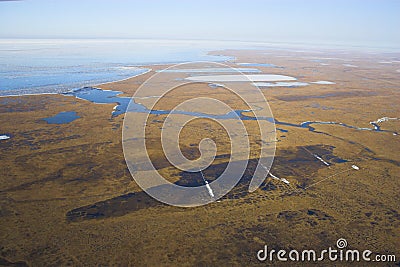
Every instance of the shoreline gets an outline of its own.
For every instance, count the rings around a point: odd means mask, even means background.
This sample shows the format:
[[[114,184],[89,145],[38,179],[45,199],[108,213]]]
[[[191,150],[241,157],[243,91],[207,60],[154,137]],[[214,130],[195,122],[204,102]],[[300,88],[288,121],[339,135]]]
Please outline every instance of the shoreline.
[[[0,98],[13,97],[30,96],[47,95],[59,95],[63,93],[47,92],[43,92],[45,93],[32,93],[22,94],[6,95],[0,95]]]
[[[143,75],[148,73],[152,71],[152,69],[148,69],[142,73],[137,74],[129,77],[117,80],[110,81],[108,82],[95,84],[91,85],[81,86],[73,89],[63,90],[59,92],[50,92],[33,93],[29,93],[29,92],[34,89],[27,89],[9,90],[5,90],[5,92],[16,91],[20,91],[27,90],[28,92],[28,93],[15,94],[7,95],[9,94],[2,95],[2,91],[0,89],[0,98],[9,97],[27,96],[44,95],[56,95],[56,94],[60,95],[77,90],[81,89],[85,87],[90,87],[97,88],[102,90],[104,90],[98,87],[99,86],[114,83],[123,81]]]
[[[111,81],[103,83],[97,84],[89,87],[97,88],[103,90],[103,89],[97,87],[100,86],[113,83],[125,81],[130,79],[133,78],[143,75],[144,75],[152,71],[152,69],[150,68],[145,71],[145,72],[131,76],[130,77],[118,80]]]
[[[151,68],[145,68],[148,67],[154,66],[173,65],[183,63],[185,62],[163,62],[144,64],[133,64],[131,66],[145,69],[146,71],[129,77],[117,80],[113,80],[101,83],[97,83],[92,85],[85,85],[71,89],[66,90],[58,89],[49,89],[47,93],[45,88],[41,90],[46,92],[34,93],[29,92],[35,89],[27,89],[7,90],[3,90],[5,91],[0,90],[0,98],[9,97],[27,96],[42,95],[51,95],[58,94],[60,95],[87,87],[98,88],[96,89],[105,90],[100,88],[100,86],[115,83],[124,81],[146,74],[154,70]],[[235,57],[227,56],[226,55],[227,59],[220,61],[223,63],[235,61]],[[213,50],[211,50],[206,53],[208,55],[212,55],[211,53],[216,52]],[[16,92],[20,92],[23,91],[27,91],[27,93],[13,94],[12,93]],[[57,90],[59,92],[53,92]],[[7,94],[7,92],[11,93],[11,94]],[[4,95],[3,92],[6,92]],[[40,91],[40,89],[37,90]]]
[[[145,68],[148,67],[155,66],[172,65],[179,64],[185,62],[158,62],[160,63],[138,64],[132,64],[133,67],[143,68],[145,71],[141,73],[121,79],[117,80],[113,80],[101,83],[97,83],[92,85],[84,85],[71,89],[66,90],[58,89],[53,89],[45,90],[47,89],[42,89],[43,92],[33,93],[29,92],[35,89],[27,89],[7,90],[3,90],[5,91],[0,90],[0,98],[9,97],[27,96],[42,95],[51,95],[58,94],[60,95],[87,87],[98,88],[96,89],[105,90],[100,88],[100,86],[115,83],[125,81],[146,74],[154,70],[151,68]],[[226,55],[227,59],[221,61],[222,63],[231,62],[235,59],[235,57],[227,56]],[[207,55],[212,55],[211,53],[216,52],[213,50],[206,52]],[[19,94],[13,92],[22,92]],[[23,91],[27,91],[27,93],[23,93]],[[11,94],[7,94],[8,91]],[[40,91],[40,89],[37,90]],[[2,93],[5,92],[5,94]]]

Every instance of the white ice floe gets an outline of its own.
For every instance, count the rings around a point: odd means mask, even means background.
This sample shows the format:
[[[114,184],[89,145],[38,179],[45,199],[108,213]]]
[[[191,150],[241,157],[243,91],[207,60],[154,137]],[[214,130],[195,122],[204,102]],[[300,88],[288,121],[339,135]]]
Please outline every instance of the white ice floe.
[[[268,63],[235,63],[238,65],[242,66],[257,67],[277,67],[276,65]]]
[[[343,66],[348,67],[354,68],[358,68],[358,66],[350,64],[343,64]]]
[[[274,83],[262,82],[257,82],[252,84],[255,86],[262,87],[297,87],[306,86],[310,84],[303,82],[278,82]]]
[[[194,69],[170,69],[160,70],[156,72],[171,73],[236,73],[240,72],[247,73],[257,73],[261,72],[261,71],[255,68],[198,68]]]
[[[288,76],[283,75],[267,74],[254,74],[252,75],[219,75],[199,76],[187,77],[186,80],[201,82],[250,82],[248,81],[255,82],[264,82],[287,81],[293,81],[297,80],[296,78]]]
[[[359,170],[359,167],[355,165],[352,165],[352,168],[356,170]]]
[[[0,135],[0,140],[5,140],[10,139],[10,136],[6,135]]]
[[[122,66],[120,67],[116,67],[117,69],[126,70],[141,70],[142,68],[135,66]]]
[[[325,66],[329,66],[331,64],[325,63],[320,63],[320,65]]]
[[[224,87],[226,87],[222,84],[214,83],[209,83],[209,87],[213,88]]]
[[[326,81],[317,81],[315,82],[310,82],[313,84],[328,85],[336,84],[334,82]]]
[[[7,92],[9,92],[8,90],[5,95],[0,95],[0,98],[5,97],[3,98],[8,97],[13,97],[28,96],[45,95],[55,95],[60,93],[47,92],[43,93],[30,93],[24,94],[26,93],[16,94],[7,94]]]

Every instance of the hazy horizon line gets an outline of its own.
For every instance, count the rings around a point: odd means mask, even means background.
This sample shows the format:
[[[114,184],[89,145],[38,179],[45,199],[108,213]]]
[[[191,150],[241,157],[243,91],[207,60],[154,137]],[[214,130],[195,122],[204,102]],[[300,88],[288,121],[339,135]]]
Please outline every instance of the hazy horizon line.
[[[339,41],[335,42],[323,41],[308,42],[300,41],[282,41],[284,40],[276,41],[250,40],[224,39],[214,39],[192,38],[179,38],[157,37],[58,37],[54,36],[50,37],[8,37],[0,36],[0,40],[98,40],[100,41],[105,40],[125,40],[160,41],[190,41],[213,42],[217,42],[246,43],[256,45],[283,45],[304,46],[308,47],[317,46],[324,46],[324,48],[353,48],[376,49],[383,49],[396,50],[400,51],[400,46],[392,45],[376,45],[368,43],[364,44],[352,42],[347,42]]]

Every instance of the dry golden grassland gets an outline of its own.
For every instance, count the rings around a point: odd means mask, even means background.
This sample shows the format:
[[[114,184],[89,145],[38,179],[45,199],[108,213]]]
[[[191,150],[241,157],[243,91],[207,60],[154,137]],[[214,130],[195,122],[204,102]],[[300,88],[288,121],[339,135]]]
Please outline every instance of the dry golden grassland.
[[[111,113],[114,104],[96,104],[70,96],[56,95],[38,95],[0,98],[0,132],[12,134],[10,139],[0,141],[0,208],[0,265],[10,265],[15,262],[21,265],[48,266],[70,265],[157,266],[191,265],[200,266],[220,265],[224,266],[259,265],[255,254],[267,244],[270,248],[323,249],[335,245],[338,238],[346,238],[351,248],[400,255],[400,137],[386,132],[364,131],[333,125],[312,125],[316,130],[277,124],[277,130],[276,155],[271,172],[290,181],[290,186],[269,178],[252,194],[246,190],[258,158],[259,136],[255,121],[245,121],[250,137],[252,151],[248,168],[241,182],[219,202],[196,208],[177,208],[157,202],[142,191],[133,180],[127,168],[122,151],[122,128],[124,115],[112,118]],[[384,116],[400,117],[400,78],[395,66],[377,62],[386,55],[330,53],[323,55],[310,52],[232,50],[214,53],[236,56],[236,62],[269,62],[281,68],[258,67],[263,73],[280,74],[296,77],[300,82],[333,81],[332,85],[313,84],[296,88],[277,87],[260,89],[267,98],[276,121],[297,124],[306,121],[332,121],[360,127],[373,127],[368,123]],[[230,145],[228,136],[217,123],[202,119],[191,122],[181,133],[180,146],[185,156],[192,159],[199,157],[198,142],[205,137],[214,139],[218,146],[218,158],[204,174],[211,180],[223,170],[229,160]],[[184,184],[193,183],[193,177],[171,166],[162,153],[159,137],[165,115],[151,115],[147,128],[149,134],[146,141],[151,159],[158,171],[172,181]],[[221,87],[213,89],[203,84],[185,85],[171,93],[157,106],[161,109],[169,109],[191,97],[205,96],[217,98],[235,108],[245,108],[244,103]],[[128,80],[98,86],[104,89],[119,90],[129,97],[156,70],[167,66],[150,66],[154,71]],[[41,119],[52,116],[62,111],[76,111],[80,118],[68,124],[48,124]],[[400,132],[400,120],[380,123],[382,129]],[[306,150],[322,155],[333,164],[328,168]],[[335,176],[305,190],[305,187],[341,172]],[[323,60],[328,66],[314,60],[318,57],[331,58]],[[360,171],[351,170],[352,163],[360,166]],[[342,64],[354,64],[359,68],[346,67]]]

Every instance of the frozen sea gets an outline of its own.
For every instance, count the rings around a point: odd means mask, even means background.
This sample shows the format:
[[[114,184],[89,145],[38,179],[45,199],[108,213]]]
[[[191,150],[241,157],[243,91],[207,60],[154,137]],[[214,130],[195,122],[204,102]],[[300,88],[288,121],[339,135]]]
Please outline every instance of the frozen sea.
[[[163,40],[99,40],[95,39],[79,40],[20,40],[0,39],[0,95],[36,94],[41,93],[59,93],[86,86],[91,86],[102,83],[124,79],[143,73],[148,70],[140,66],[146,65],[168,63],[178,63],[190,61],[225,61],[230,59],[229,57],[209,55],[208,51],[226,48],[227,44],[223,42],[179,41]],[[237,44],[230,47],[237,47]]]

